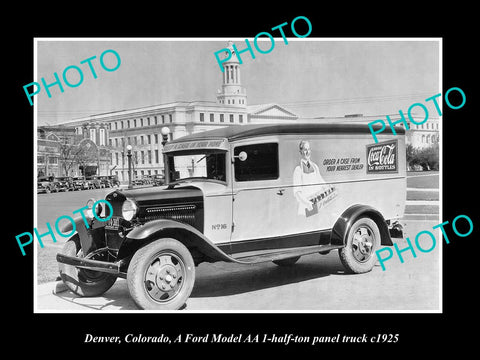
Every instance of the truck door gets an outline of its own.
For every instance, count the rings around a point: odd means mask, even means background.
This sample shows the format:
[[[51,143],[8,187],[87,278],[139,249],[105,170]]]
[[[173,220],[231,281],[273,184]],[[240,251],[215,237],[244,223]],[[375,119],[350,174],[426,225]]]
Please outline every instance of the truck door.
[[[233,193],[232,202],[232,230],[231,241],[232,249],[240,249],[243,243],[246,250],[251,247],[246,242],[274,237],[282,234],[282,224],[285,220],[282,215],[282,211],[285,207],[284,196],[285,189],[281,187],[279,167],[279,145],[277,140],[265,141],[254,143],[250,139],[243,143],[239,142],[232,145],[233,160],[232,165],[232,189]]]

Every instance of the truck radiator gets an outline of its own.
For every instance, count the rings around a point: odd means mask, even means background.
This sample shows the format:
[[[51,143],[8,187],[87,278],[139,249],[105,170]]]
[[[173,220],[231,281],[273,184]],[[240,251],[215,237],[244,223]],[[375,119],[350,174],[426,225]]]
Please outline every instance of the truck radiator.
[[[169,219],[188,224],[194,227],[195,223],[195,214],[196,206],[192,204],[186,205],[180,205],[164,207],[155,207],[147,208],[145,212],[145,216],[139,220],[143,221],[141,222],[146,222],[159,219]]]

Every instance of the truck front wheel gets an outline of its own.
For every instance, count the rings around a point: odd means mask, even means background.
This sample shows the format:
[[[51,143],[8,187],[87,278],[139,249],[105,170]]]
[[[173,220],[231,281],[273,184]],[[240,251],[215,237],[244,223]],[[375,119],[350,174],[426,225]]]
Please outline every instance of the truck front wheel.
[[[164,238],[155,241],[145,246],[137,251],[132,258],[129,265],[127,275],[127,282],[129,291],[137,306],[143,309],[150,310],[174,310],[179,309],[183,306],[190,295],[193,288],[195,277],[195,265],[189,250],[180,242],[174,239],[168,238]]]
[[[381,241],[379,229],[377,225],[371,218],[364,217],[355,221],[348,233],[345,247],[339,250],[340,259],[345,268],[352,273],[363,273],[371,271],[376,262],[375,251],[379,249]]]
[[[79,269],[73,266],[62,263],[59,263],[59,269],[60,275],[64,283],[71,291],[80,296],[85,297],[92,297],[101,295],[113,286],[117,278],[115,275],[102,272],[84,269]],[[66,242],[61,252],[64,255],[74,257],[83,257],[79,238],[78,234],[76,234]]]

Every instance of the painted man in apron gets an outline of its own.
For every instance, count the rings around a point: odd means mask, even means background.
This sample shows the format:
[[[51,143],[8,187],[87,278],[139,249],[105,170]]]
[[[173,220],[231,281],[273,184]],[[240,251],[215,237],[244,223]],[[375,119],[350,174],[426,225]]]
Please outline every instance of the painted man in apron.
[[[293,189],[294,195],[298,202],[298,215],[302,215],[308,217],[317,214],[320,207],[324,205],[327,198],[331,199],[334,195],[335,189],[330,185],[326,183],[320,173],[319,167],[310,159],[311,155],[311,149],[309,141],[303,140],[299,143],[299,148],[301,157],[299,166],[296,167],[293,174]]]

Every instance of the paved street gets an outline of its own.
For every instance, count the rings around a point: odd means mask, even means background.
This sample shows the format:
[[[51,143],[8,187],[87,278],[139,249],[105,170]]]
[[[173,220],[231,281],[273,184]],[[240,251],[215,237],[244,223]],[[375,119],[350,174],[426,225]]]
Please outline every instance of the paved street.
[[[429,253],[417,253],[417,259],[409,253],[404,253],[405,263],[401,264],[397,256],[386,262],[384,272],[378,264],[370,273],[357,275],[345,274],[336,251],[324,256],[316,254],[303,257],[296,265],[286,268],[279,267],[272,263],[245,266],[227,263],[201,264],[197,269],[197,278],[191,297],[187,302],[187,311],[215,310],[306,310],[310,311],[339,310],[420,310],[431,311],[439,309],[439,246]],[[53,285],[49,284],[40,286],[37,304],[39,311],[88,311],[103,310],[112,311],[137,309],[130,297],[125,280],[118,280],[114,287],[99,298],[80,298],[68,291],[52,295]],[[412,233],[431,228],[436,222],[425,223],[409,222],[409,227]],[[395,239],[400,249],[405,247],[406,242],[401,239]]]
[[[441,239],[431,228],[438,223],[438,189],[423,188],[421,192],[436,194],[433,201],[411,195],[416,200],[408,200],[404,222],[406,235],[413,241],[417,233],[423,230],[432,230],[437,237],[437,246],[432,252],[426,253],[417,252],[416,259],[408,252],[403,253],[405,263],[401,263],[396,255],[385,263],[385,271],[377,264],[371,273],[357,275],[345,274],[336,250],[325,256],[317,254],[305,256],[294,266],[286,268],[270,263],[246,266],[228,263],[201,264],[196,271],[196,282],[191,296],[186,305],[185,311],[266,311],[354,311],[358,310],[365,311],[436,311],[440,309],[440,265]],[[38,285],[36,303],[38,311],[65,311],[69,312],[138,310],[129,295],[125,280],[120,279],[108,292],[98,298],[80,298],[68,291],[53,293],[57,285],[54,281]],[[88,197],[102,198],[110,189],[100,189],[81,192],[61,193],[38,196],[38,225],[44,224],[83,206]],[[405,239],[393,239],[401,250],[407,245]],[[409,188],[409,195],[420,189]]]

